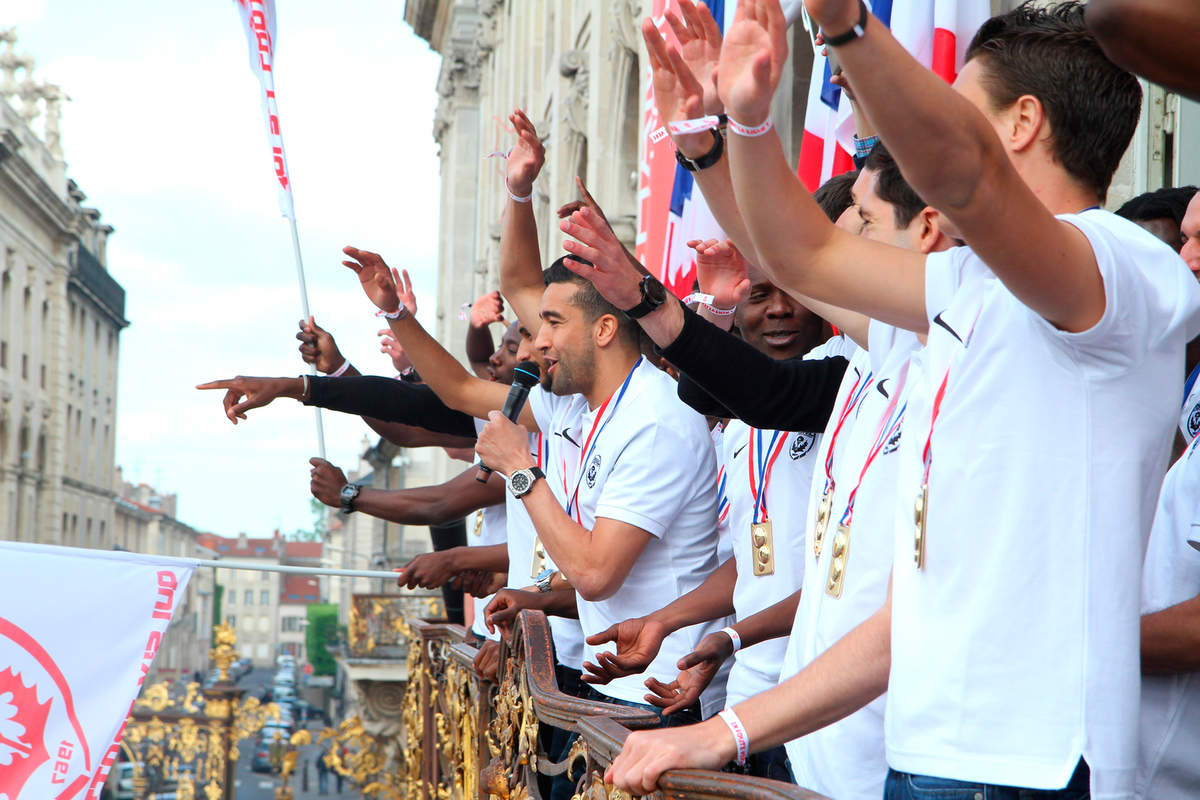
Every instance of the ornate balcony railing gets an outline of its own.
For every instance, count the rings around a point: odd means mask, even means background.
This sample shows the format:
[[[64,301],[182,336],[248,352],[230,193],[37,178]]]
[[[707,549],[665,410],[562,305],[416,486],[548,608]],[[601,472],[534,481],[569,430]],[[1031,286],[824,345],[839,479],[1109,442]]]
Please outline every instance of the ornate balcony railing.
[[[366,796],[397,800],[543,800],[538,778],[557,775],[570,768],[577,779],[574,800],[630,800],[629,796],[603,783],[603,775],[631,731],[655,725],[658,717],[646,710],[583,700],[560,692],[556,683],[548,622],[541,612],[524,611],[509,643],[502,644],[498,683],[482,680],[472,668],[477,651],[464,627],[410,618],[393,624],[394,630],[408,638],[406,682],[400,715],[400,735],[371,734],[363,720],[355,716],[321,738],[335,738],[344,748],[333,748],[335,768],[356,780]],[[678,770],[666,773],[658,784],[666,800],[824,800],[821,796],[794,785],[716,771]],[[547,724],[579,734],[564,761],[553,763],[539,745],[538,724]]]

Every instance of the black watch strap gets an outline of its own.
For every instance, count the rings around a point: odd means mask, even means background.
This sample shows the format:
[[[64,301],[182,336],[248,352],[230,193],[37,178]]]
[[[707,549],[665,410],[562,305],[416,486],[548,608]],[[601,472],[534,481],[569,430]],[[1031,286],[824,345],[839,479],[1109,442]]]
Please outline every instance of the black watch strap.
[[[654,302],[649,296],[646,290],[647,283],[650,281],[658,282],[657,278],[647,274],[639,285],[642,296],[642,300],[638,304],[631,308],[623,311],[626,316],[634,320],[640,319],[663,305],[666,298],[658,302]]]
[[[689,172],[696,172],[710,167],[718,163],[723,155],[724,143],[724,136],[718,128],[713,128],[711,132],[714,138],[714,142],[710,151],[696,159],[689,158],[676,148],[675,154],[677,163]]]
[[[859,22],[846,32],[838,35],[832,36],[825,34],[824,39],[826,45],[832,47],[836,47],[844,45],[856,39],[864,36],[869,14],[868,10],[863,0],[859,0],[860,12]]]

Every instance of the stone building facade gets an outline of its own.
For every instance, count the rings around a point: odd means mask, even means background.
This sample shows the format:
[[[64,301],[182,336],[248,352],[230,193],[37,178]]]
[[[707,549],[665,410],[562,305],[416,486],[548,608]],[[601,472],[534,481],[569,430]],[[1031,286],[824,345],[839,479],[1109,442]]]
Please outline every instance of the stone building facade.
[[[109,537],[114,523],[114,461],[119,335],[125,326],[125,292],[106,270],[106,241],[113,228],[100,222],[100,211],[86,206],[84,193],[67,176],[58,131],[59,109],[64,96],[60,88],[38,82],[31,74],[33,60],[17,54],[12,30],[0,32],[0,176],[0,522],[6,538],[90,547]]]

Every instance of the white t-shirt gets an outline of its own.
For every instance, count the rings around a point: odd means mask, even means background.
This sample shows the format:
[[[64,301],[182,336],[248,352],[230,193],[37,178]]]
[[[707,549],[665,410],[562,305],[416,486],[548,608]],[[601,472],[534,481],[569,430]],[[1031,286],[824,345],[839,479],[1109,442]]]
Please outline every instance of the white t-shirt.
[[[779,680],[793,676],[884,604],[893,560],[893,527],[896,469],[907,390],[906,372],[910,354],[920,346],[915,334],[872,321],[868,340],[870,351],[860,350],[852,356],[818,455],[806,522],[805,582]],[[785,744],[797,783],[840,800],[875,800],[882,796],[887,770],[884,741],[884,697],[880,697],[855,713],[812,734]],[[837,527],[857,486],[840,597],[827,592]],[[825,465],[830,447],[834,448],[831,470],[834,480],[831,521],[817,559],[812,538],[818,505],[825,486]],[[843,410],[850,409],[835,441],[833,434]],[[852,408],[848,405],[861,387],[865,389]],[[865,473],[863,468],[873,449],[877,451]]]
[[[1200,287],[1175,253],[1137,225],[1099,210],[1061,217],[1084,233],[1092,244],[1108,300],[1101,320],[1085,333],[1064,333],[1024,306],[967,247],[930,255],[926,262],[926,307],[930,320],[928,345],[913,356],[898,472],[892,607],[891,672],[886,714],[887,762],[897,770],[956,779],[1044,789],[1063,787],[1083,756],[1090,766],[1093,798],[1132,797],[1136,767],[1139,682],[1139,567],[1178,412],[1184,344],[1197,329]],[[933,399],[950,369],[933,439],[924,570],[914,566],[914,504],[924,477],[922,452],[929,433]]]
[[[1200,671],[1167,675],[1142,675],[1139,765],[1137,797],[1147,800],[1182,800],[1200,795]],[[1200,539],[1200,440],[1194,439],[1164,479],[1143,570],[1141,614],[1150,614],[1186,601],[1200,594],[1200,553],[1186,542]]]
[[[809,432],[785,432],[754,429],[739,420],[732,420],[725,431],[719,482],[723,482],[719,511],[727,528],[738,570],[733,596],[736,619],[743,620],[779,602],[801,588],[804,576],[804,525],[808,504],[808,491],[817,461],[820,434]],[[729,707],[776,685],[788,639],[782,637],[755,644],[736,653],[728,684],[726,703]],[[765,495],[766,518],[771,522],[774,563],[772,574],[755,575],[751,526],[755,519],[755,500],[751,477],[752,460],[755,484],[761,484],[762,467],[770,462]],[[804,355],[809,361],[845,353],[847,340],[839,335]]]
[[[605,630],[612,624],[655,611],[696,587],[716,568],[716,463],[713,444],[705,419],[678,399],[675,381],[640,358],[626,383],[624,396],[615,393],[598,425],[596,412],[581,395],[559,397],[538,389],[530,394],[530,403],[540,429],[551,436],[550,460],[561,467],[552,485],[560,501],[578,494],[578,502],[571,505],[571,516],[589,531],[601,517],[634,525],[652,536],[618,591],[606,600],[591,602],[578,598],[580,621],[585,636]],[[642,704],[647,691],[643,681],[652,676],[667,684],[677,678],[677,661],[692,650],[703,636],[721,627],[709,623],[687,627],[667,637],[660,651],[644,674],[625,677],[595,687],[601,694]],[[593,660],[601,648],[584,645],[584,659]]]
[[[532,521],[522,501],[506,490],[507,536],[509,566],[507,587],[521,589],[531,586],[537,576],[533,571],[534,553],[536,534]],[[564,666],[579,670],[582,664],[583,634],[578,620],[559,616],[547,615],[557,662]],[[539,467],[547,474],[547,482],[553,488],[556,483],[553,464],[547,459],[548,442],[544,434],[530,434],[530,451]],[[548,553],[545,558],[545,569],[556,568]]]

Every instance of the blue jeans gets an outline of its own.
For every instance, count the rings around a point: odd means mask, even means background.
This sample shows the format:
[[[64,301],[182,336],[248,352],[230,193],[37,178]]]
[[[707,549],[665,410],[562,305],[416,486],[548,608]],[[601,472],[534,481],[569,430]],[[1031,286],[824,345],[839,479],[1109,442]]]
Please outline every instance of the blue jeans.
[[[889,770],[885,785],[884,800],[1088,800],[1090,796],[1090,770],[1082,759],[1066,787],[1055,790],[1041,790],[967,782],[921,775],[916,775]]]
[[[543,750],[551,761],[558,762],[566,757],[577,735],[572,732],[541,723],[539,731],[539,738]],[[579,776],[573,775],[569,770],[559,775],[550,777],[539,775],[539,787],[543,796],[553,800],[569,800],[575,793],[575,784]],[[581,679],[581,671],[555,663],[555,672],[558,689],[568,695],[576,697],[586,697],[586,686]]]

